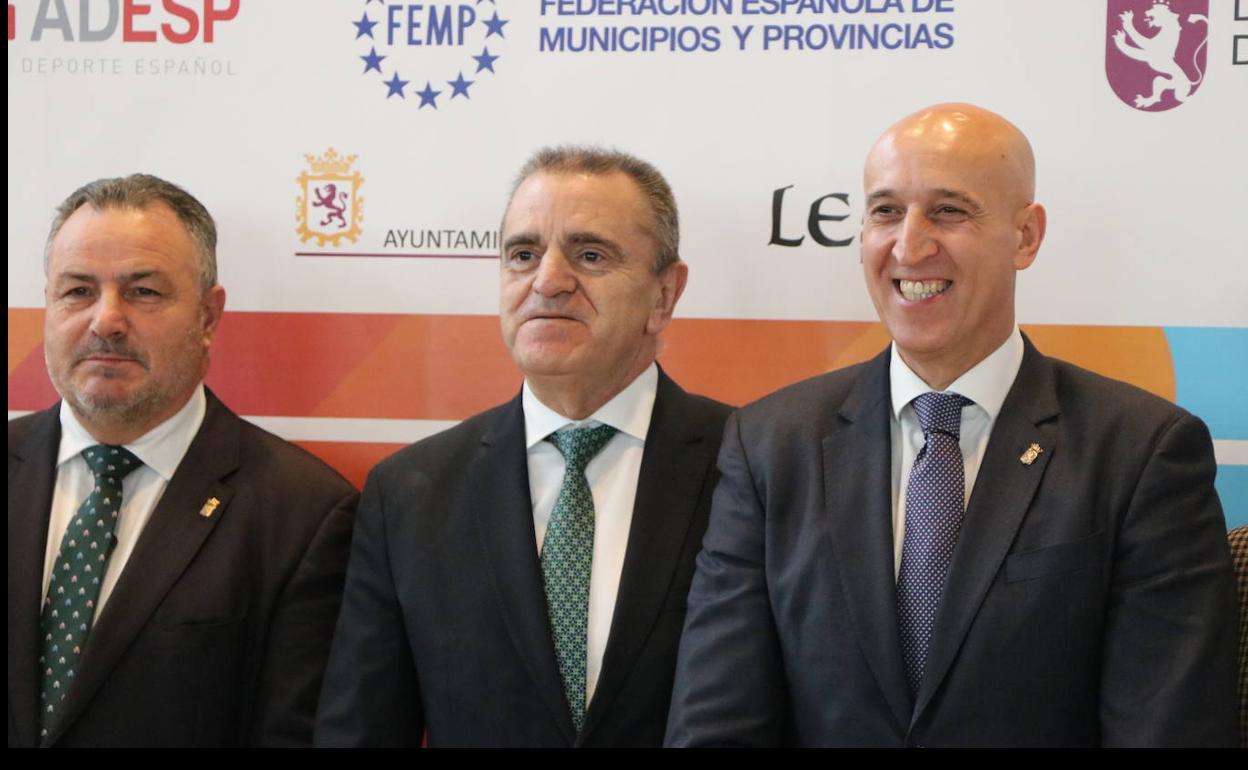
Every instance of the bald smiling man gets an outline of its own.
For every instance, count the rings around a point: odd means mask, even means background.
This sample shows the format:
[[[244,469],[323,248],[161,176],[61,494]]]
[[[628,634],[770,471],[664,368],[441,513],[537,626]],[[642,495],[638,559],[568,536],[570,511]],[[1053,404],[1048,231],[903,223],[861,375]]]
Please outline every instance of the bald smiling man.
[[[1034,199],[1034,157],[1026,137],[1005,119],[973,105],[929,107],[894,124],[873,146],[866,161],[862,261],[867,289],[894,342],[873,360],[795,385],[740,410],[726,424],[711,519],[692,585],[667,735],[669,745],[1013,746],[1232,745],[1236,739],[1233,583],[1222,512],[1213,485],[1215,464],[1209,432],[1198,419],[1160,398],[1039,354],[1014,323],[1015,280],[1035,259],[1045,234],[1046,212]]]

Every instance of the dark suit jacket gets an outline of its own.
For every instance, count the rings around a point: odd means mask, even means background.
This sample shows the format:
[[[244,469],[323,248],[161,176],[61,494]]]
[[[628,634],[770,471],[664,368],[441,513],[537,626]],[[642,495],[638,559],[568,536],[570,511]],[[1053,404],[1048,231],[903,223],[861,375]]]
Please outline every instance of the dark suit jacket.
[[[579,738],[574,732],[555,658],[536,545],[528,480],[523,409],[519,397],[405,449],[380,464],[370,475],[360,508],[344,600],[322,695],[316,735],[317,745],[417,746],[426,729],[430,746],[658,746],[662,741],[687,593],[716,478],[714,463],[728,406],[687,394],[662,373],[645,448],[621,583],[598,684]]]
[[[1171,404],[1137,389],[1040,355],[1028,341],[1022,366],[995,422],[968,506],[933,633],[923,685],[912,704],[898,641],[893,549],[888,352],[864,364],[800,383],[743,409],[728,421],[719,463],[722,475],[690,598],[668,733],[669,744],[830,745],[1231,745],[1235,739],[1233,586],[1222,512],[1213,487],[1215,464],[1209,435],[1202,422]],[[1033,442],[1044,450],[1030,466],[1019,459]]]
[[[210,393],[204,421],[142,534],[109,600],[91,630],[75,681],[45,744],[55,746],[213,746],[248,744],[305,745],[310,742],[316,701],[343,584],[357,494],[345,480],[309,454],[239,419]],[[8,745],[38,746],[39,637],[43,566],[60,434],[58,407],[9,422],[8,593]],[[201,506],[213,496],[221,502],[211,517],[200,516]]]

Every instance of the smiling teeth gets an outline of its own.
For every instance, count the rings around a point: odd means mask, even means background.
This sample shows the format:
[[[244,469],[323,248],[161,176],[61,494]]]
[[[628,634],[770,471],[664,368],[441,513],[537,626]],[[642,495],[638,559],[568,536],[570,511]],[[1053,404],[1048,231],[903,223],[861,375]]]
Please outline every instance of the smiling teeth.
[[[951,285],[951,281],[943,280],[917,281],[899,280],[899,288],[904,298],[910,301],[917,301],[933,297],[943,292]]]

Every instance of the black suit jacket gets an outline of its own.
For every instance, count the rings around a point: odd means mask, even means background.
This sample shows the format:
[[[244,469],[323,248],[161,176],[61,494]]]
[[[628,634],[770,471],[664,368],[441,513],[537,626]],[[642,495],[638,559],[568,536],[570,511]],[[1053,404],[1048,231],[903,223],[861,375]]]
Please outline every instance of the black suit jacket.
[[[534,531],[527,470],[524,419],[520,397],[405,449],[380,464],[370,475],[361,505],[342,610],[324,686],[316,734],[317,745],[417,746],[425,730],[431,746],[655,746],[661,744],[693,563],[706,523],[715,479],[714,460],[729,407],[684,392],[662,373],[644,452],[630,534],[613,621],[597,687],[579,737],[574,733],[553,649]]]
[[[357,494],[345,480],[311,455],[241,420],[209,393],[206,418],[147,524],[109,600],[94,623],[74,682],[45,746],[135,746],[308,745],[316,701],[341,593]],[[58,407],[9,422],[8,593],[8,745],[39,746],[38,707],[42,575],[60,432]],[[201,516],[200,508],[213,496],[221,502],[211,516]]]
[[[995,422],[968,506],[933,633],[923,685],[912,703],[898,641],[893,548],[888,351],[870,362],[795,385],[741,410],[726,426],[712,518],[693,584],[668,733],[670,744],[833,745],[1231,745],[1234,740],[1234,593],[1223,516],[1213,486],[1215,465],[1209,433],[1198,419],[1160,398],[1039,354],[1028,342],[1020,371]],[[1019,459],[1033,442],[1044,450],[1030,465]]]

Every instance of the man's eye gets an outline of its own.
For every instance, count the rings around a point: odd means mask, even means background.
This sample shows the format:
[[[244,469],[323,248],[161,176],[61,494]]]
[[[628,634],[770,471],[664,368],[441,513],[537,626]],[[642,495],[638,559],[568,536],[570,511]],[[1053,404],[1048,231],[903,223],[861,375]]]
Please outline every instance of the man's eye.
[[[525,263],[533,260],[537,257],[531,250],[523,249],[512,252],[509,258],[514,262]]]
[[[84,286],[75,286],[64,291],[62,296],[74,299],[83,298],[90,295],[90,291],[88,287]]]
[[[581,260],[589,264],[597,264],[603,261],[604,257],[602,253],[594,250],[586,250],[581,253]]]
[[[884,217],[893,216],[898,213],[897,207],[889,204],[881,204],[870,209],[870,215],[874,217]]]
[[[938,207],[935,212],[937,215],[950,216],[958,216],[965,215],[965,210],[956,206],[950,205],[943,205]]]
[[[149,287],[135,287],[132,292],[137,296],[144,298],[155,298],[161,296],[161,292]]]

